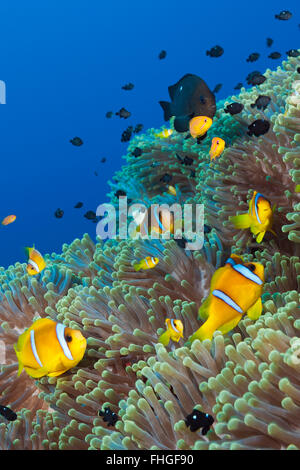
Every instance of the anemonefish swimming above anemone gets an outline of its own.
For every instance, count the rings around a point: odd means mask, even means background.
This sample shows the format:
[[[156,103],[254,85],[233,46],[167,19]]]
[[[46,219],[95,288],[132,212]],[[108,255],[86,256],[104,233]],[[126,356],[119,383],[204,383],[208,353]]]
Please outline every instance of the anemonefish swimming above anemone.
[[[27,272],[31,277],[40,273],[45,269],[46,265],[45,261],[43,257],[39,251],[35,249],[34,245],[32,248],[28,247],[25,248],[25,253],[27,254],[28,258],[27,269],[26,267]]]
[[[250,228],[251,232],[255,235],[257,243],[261,243],[267,230],[273,233],[276,237],[276,233],[272,230],[273,220],[273,214],[275,210],[276,206],[275,204],[271,209],[271,203],[261,194],[254,190],[253,196],[249,204],[249,209],[248,213],[230,217],[229,220],[234,223],[235,228],[240,229],[245,229]]]
[[[28,375],[34,378],[39,378],[47,375],[51,377],[60,375],[78,364],[83,357],[86,349],[87,342],[79,330],[71,329],[60,323],[57,323],[50,319],[44,318],[35,321],[29,328],[19,336],[17,344],[14,345],[19,364],[18,377],[24,368]]]
[[[179,342],[180,338],[183,338],[183,324],[181,320],[175,319],[171,319],[167,318],[165,322],[165,323],[167,327],[166,331],[159,337],[158,341],[165,346],[169,345],[170,340],[177,342]]]
[[[152,232],[163,235],[169,232],[172,234],[176,233],[176,230],[182,228],[182,218],[174,217],[174,213],[167,208],[155,204],[147,209],[143,208],[144,209],[134,211],[133,216],[134,220],[129,227],[129,236],[134,239],[140,236],[143,238],[148,238],[149,234]]]
[[[223,335],[232,330],[239,322],[245,313],[253,320],[257,320],[262,312],[262,303],[261,298],[264,282],[264,266],[258,262],[245,263],[241,257],[234,254],[232,254],[223,267],[217,269],[212,278],[211,282],[209,295],[199,309],[199,316],[202,320],[206,320],[204,324],[191,336],[190,341],[198,340],[212,339],[213,333],[218,329]]]

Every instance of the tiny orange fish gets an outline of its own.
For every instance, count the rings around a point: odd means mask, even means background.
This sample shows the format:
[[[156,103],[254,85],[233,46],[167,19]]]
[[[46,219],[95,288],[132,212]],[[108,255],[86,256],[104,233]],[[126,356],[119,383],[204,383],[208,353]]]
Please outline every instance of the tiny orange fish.
[[[12,223],[16,220],[16,216],[14,215],[10,215],[6,217],[2,220],[2,225],[6,226],[7,225],[11,224]]]
[[[211,148],[209,153],[211,161],[220,156],[224,150],[225,146],[225,142],[223,139],[216,137],[212,139],[212,143]]]

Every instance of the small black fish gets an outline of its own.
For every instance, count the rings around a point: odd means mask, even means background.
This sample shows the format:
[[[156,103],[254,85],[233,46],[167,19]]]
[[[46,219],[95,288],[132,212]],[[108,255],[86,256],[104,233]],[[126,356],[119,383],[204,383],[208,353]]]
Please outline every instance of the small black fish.
[[[82,139],[78,137],[74,137],[74,138],[70,140],[70,144],[71,143],[75,146],[81,146],[83,143]]]
[[[90,210],[91,211],[87,211],[84,215],[84,217],[88,219],[88,220],[92,220],[96,219],[96,214],[95,212]]]
[[[209,233],[211,232],[212,228],[205,224],[204,225],[204,233],[208,234]]]
[[[56,218],[62,218],[64,214],[64,211],[62,209],[58,208],[55,212],[54,214]]]
[[[185,423],[187,427],[189,427],[192,432],[198,431],[201,427],[202,429],[202,435],[206,435],[209,430],[210,430],[210,426],[214,423],[214,418],[210,415],[206,413],[204,413],[196,409],[194,409],[192,413],[185,418]]]
[[[118,198],[121,196],[125,196],[127,195],[125,191],[123,190],[118,190],[115,192],[115,196]]]
[[[106,118],[111,118],[113,116],[113,112],[112,111],[108,111],[106,114]]]
[[[240,103],[235,102],[230,104],[225,108],[224,107],[224,112],[233,115],[239,114],[244,108],[244,105]]]
[[[118,115],[121,118],[127,119],[128,118],[131,116],[131,113],[123,107],[119,110],[119,111],[114,114]]]
[[[137,147],[132,151],[132,155],[135,157],[138,157],[142,155],[143,152],[142,151],[139,147]]]
[[[129,82],[130,83],[123,85],[125,86],[120,87],[124,90],[132,90],[134,88],[134,84]]]
[[[292,13],[288,11],[284,11],[286,10],[282,11],[281,10],[280,14],[276,14],[275,17],[276,19],[281,20],[288,20],[292,17]]]
[[[181,239],[177,238],[174,238],[175,241],[180,248],[185,249],[187,241],[183,236]]]
[[[239,90],[243,87],[243,83],[239,82],[234,88],[235,90]]]
[[[269,96],[265,95],[259,95],[254,104],[253,102],[251,105],[252,108],[256,107],[259,109],[265,110],[266,108],[269,104],[271,100],[271,99]]]
[[[143,129],[143,124],[137,124],[134,129],[133,132],[136,134],[142,131]]]
[[[80,208],[84,205],[83,204],[82,202],[78,202],[74,207],[75,208]]]
[[[170,183],[172,180],[172,176],[166,173],[160,178],[160,182],[161,181],[165,183]]]
[[[105,163],[106,162],[106,158],[104,156],[100,161],[101,163]]]
[[[277,59],[281,58],[281,53],[277,52],[273,52],[267,57],[273,59]]]
[[[98,415],[99,413],[99,416],[103,417],[103,421],[106,422],[107,422],[107,427],[111,426],[115,426],[115,425],[119,418],[118,415],[111,410],[110,407],[106,407],[105,409],[104,407],[104,411],[99,410]]]
[[[246,78],[248,84],[251,85],[259,85],[265,82],[266,78],[259,71],[255,71],[248,74],[248,76]]]
[[[220,83],[221,84],[217,84],[212,92],[215,94],[219,92],[221,89],[223,85]]]
[[[14,411],[9,408],[5,406],[0,405],[0,415],[1,415],[9,421],[14,421],[17,419],[17,415]]]
[[[300,54],[299,50],[295,49],[292,49],[286,52],[289,57],[295,57],[295,58],[300,56]]]
[[[193,159],[187,156],[185,156],[182,162],[184,165],[189,166],[193,164]]]
[[[121,138],[121,142],[128,142],[131,138],[133,130],[133,127],[131,126],[129,126],[122,134]]]
[[[269,131],[270,127],[270,123],[266,120],[260,119],[258,119],[248,126],[248,130],[247,134],[250,136],[254,135],[257,137],[258,137],[265,134]]]
[[[217,45],[213,47],[210,50],[206,51],[206,55],[211,57],[215,57],[216,58],[222,56],[224,52],[224,50],[221,46]]]
[[[160,60],[164,59],[166,57],[167,53],[165,50],[163,50],[159,53],[158,57]]]
[[[245,60],[248,62],[254,62],[258,60],[260,56],[260,54],[258,53],[254,53],[250,54],[248,58]]]
[[[272,38],[268,38],[266,39],[267,47],[271,47],[274,42]]]

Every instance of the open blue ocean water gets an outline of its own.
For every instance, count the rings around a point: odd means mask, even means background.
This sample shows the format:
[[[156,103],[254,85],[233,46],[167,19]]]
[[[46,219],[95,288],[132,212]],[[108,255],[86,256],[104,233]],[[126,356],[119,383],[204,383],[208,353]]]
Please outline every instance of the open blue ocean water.
[[[121,143],[121,133],[130,125],[143,124],[145,129],[152,127],[159,128],[164,122],[159,100],[168,100],[168,86],[176,82],[187,73],[199,74],[212,89],[219,83],[224,84],[217,96],[217,101],[237,93],[233,87],[240,81],[246,86],[246,76],[255,69],[264,72],[268,68],[275,69],[282,61],[267,58],[271,52],[279,51],[285,59],[288,49],[299,48],[300,34],[300,7],[298,1],[271,0],[195,2],[152,0],[145,2],[135,0],[107,2],[96,0],[29,1],[11,0],[0,3],[0,26],[1,56],[0,79],[6,83],[6,103],[0,106],[1,151],[0,220],[9,214],[16,214],[17,220],[6,227],[0,226],[0,265],[5,267],[18,261],[25,262],[23,247],[35,245],[43,253],[60,252],[63,243],[69,243],[87,231],[95,239],[96,225],[84,217],[84,213],[107,201],[108,182],[122,165],[128,143]],[[105,116],[107,111],[117,112],[123,106],[133,114],[125,120],[115,116],[108,120]],[[222,46],[225,52],[222,57],[216,59],[206,56],[206,50],[216,45]],[[278,21],[273,16],[284,9],[292,11],[293,17],[288,21]],[[249,63],[245,60],[253,51],[262,54],[257,62]],[[85,142],[81,147],[74,147],[69,140],[78,135]],[[135,83],[134,89],[126,92],[120,88],[127,82]],[[60,220],[53,216],[58,207],[65,212]],[[157,58],[162,49],[168,52],[164,61]],[[266,46],[267,36],[275,40],[271,49]],[[80,210],[73,207],[79,200],[85,204]],[[105,157],[106,163],[99,162]]]

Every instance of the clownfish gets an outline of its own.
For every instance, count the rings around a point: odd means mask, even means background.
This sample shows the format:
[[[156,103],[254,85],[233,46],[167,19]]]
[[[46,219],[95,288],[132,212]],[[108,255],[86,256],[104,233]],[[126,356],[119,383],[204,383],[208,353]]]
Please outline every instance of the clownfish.
[[[144,270],[153,268],[158,264],[159,260],[158,258],[154,257],[147,257],[141,260],[137,263],[133,265],[133,266],[136,272],[142,269]]]
[[[275,204],[271,209],[271,203],[261,194],[256,191],[255,190],[253,196],[249,204],[249,209],[248,213],[235,216],[228,218],[234,224],[235,228],[239,229],[243,229],[250,228],[251,232],[256,236],[256,242],[261,243],[267,230],[268,231],[271,231],[276,237],[276,233],[272,230],[273,220],[273,214],[275,210],[276,206]]]
[[[254,262],[252,263],[244,263],[242,257],[232,254],[223,267],[217,269],[212,278],[211,282],[209,295],[199,309],[199,316],[202,320],[206,320],[204,324],[193,334],[189,341],[199,339],[202,341],[206,339],[212,339],[213,333],[218,330],[225,334],[233,329],[239,322],[245,313],[253,320],[257,320],[262,312],[262,303],[261,298],[264,282],[264,268],[262,264]]]
[[[177,192],[176,194],[176,190],[174,186],[170,185],[168,187],[168,193],[174,196],[176,196]]]
[[[173,134],[173,130],[171,129],[164,129],[164,130],[158,133],[154,134],[155,137],[162,138],[167,138]]]
[[[153,205],[144,212],[140,211],[136,211],[134,215],[135,228],[130,227],[129,233],[130,237],[135,238],[139,232],[143,238],[145,237],[153,231],[159,234],[164,234],[169,231],[172,235],[178,229],[182,227],[182,219],[178,220],[175,220],[174,213],[167,208],[162,207],[158,205]]]
[[[43,318],[36,321],[23,333],[19,336],[17,344],[14,345],[19,364],[18,377],[24,368],[28,375],[35,378],[39,378],[47,375],[51,377],[60,375],[78,364],[83,357],[86,349],[87,342],[79,330],[74,330],[52,320]]]
[[[6,217],[2,220],[1,224],[5,226],[10,224],[14,222],[16,220],[16,216],[14,215],[10,215]]]
[[[167,326],[167,330],[159,337],[158,341],[165,346],[169,345],[170,340],[177,342],[179,342],[180,338],[183,338],[183,325],[181,321],[176,319],[171,319],[167,318],[165,322]]]
[[[193,138],[196,138],[201,137],[205,135],[212,124],[212,119],[206,116],[196,116],[191,119],[189,123],[189,127],[190,133]]]
[[[34,245],[32,248],[28,247],[25,248],[25,253],[26,253],[28,257],[27,272],[30,276],[39,274],[39,273],[43,271],[46,266],[45,260],[39,251],[35,249]]]
[[[211,148],[209,153],[211,161],[218,157],[223,153],[225,146],[225,142],[223,139],[216,137],[212,139],[212,143]]]

